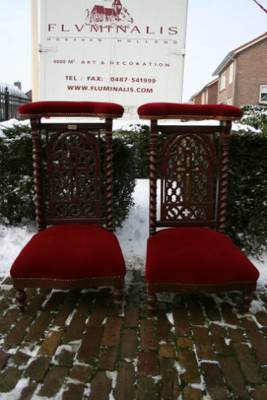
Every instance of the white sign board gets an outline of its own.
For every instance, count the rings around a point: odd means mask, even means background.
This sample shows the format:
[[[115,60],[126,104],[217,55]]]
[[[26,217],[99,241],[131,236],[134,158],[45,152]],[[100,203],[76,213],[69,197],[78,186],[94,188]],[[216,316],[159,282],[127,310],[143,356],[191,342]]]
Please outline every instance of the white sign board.
[[[187,11],[187,0],[47,0],[41,0],[40,72],[40,100],[107,101],[119,103],[124,106],[126,118],[136,118],[137,107],[143,103],[168,101],[173,102],[180,102],[182,97],[183,72],[185,48],[185,38]]]

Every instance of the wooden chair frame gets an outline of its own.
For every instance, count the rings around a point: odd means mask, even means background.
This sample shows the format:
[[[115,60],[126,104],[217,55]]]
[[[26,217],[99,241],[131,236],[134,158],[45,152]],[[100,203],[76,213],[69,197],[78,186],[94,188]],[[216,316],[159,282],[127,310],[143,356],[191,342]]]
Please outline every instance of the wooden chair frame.
[[[150,140],[150,179],[149,237],[155,236],[159,228],[174,227],[188,227],[193,226],[208,227],[221,233],[225,233],[226,221],[227,190],[228,176],[228,154],[231,125],[231,121],[222,119],[218,125],[177,125],[165,124],[158,120],[151,117]],[[166,151],[180,136],[179,140],[198,141],[205,146],[211,160],[206,166],[206,174],[213,173],[212,169],[217,168],[217,178],[215,182],[207,180],[206,195],[200,200],[196,200],[195,209],[189,208],[193,206],[184,199],[186,190],[190,191],[192,187],[193,175],[189,168],[185,174],[192,184],[186,189],[184,183],[183,193],[177,208],[177,197],[172,201],[166,201],[166,193],[168,189],[164,173],[172,155],[166,155]],[[167,291],[186,293],[213,293],[238,290],[243,292],[244,309],[248,310],[250,303],[253,298],[252,292],[256,289],[256,282],[239,282],[217,285],[200,285],[172,283],[151,283],[147,282],[147,304],[150,311],[155,310],[157,301],[156,293]],[[160,217],[157,219],[157,181],[159,172],[158,146],[161,137],[161,179]],[[193,156],[193,148],[188,152],[188,157]],[[173,206],[175,211],[173,219],[170,210]],[[188,216],[182,215],[182,211],[187,211]],[[171,187],[170,194],[169,198],[173,197]],[[212,208],[213,200],[217,206]]]
[[[111,232],[113,228],[113,173],[112,138],[112,117],[104,117],[104,120],[95,122],[51,122],[43,120],[41,116],[35,117],[30,118],[32,130],[34,190],[35,196],[35,209],[38,232],[45,230],[49,225],[76,224],[86,224],[101,225]],[[114,286],[113,298],[115,304],[120,306],[124,281],[124,276],[107,276],[105,277],[67,280],[18,278],[13,278],[13,284],[16,291],[16,298],[21,311],[25,311],[26,294],[25,287],[65,289],[76,289],[101,286]],[[104,173],[105,177],[105,216],[103,216],[102,187],[100,154],[103,141],[105,145]],[[64,184],[67,180],[72,189],[65,190]],[[80,154],[79,160],[75,146],[79,146]],[[85,188],[90,180],[90,187],[88,191]],[[48,178],[46,184],[44,177],[47,173]],[[45,147],[42,141],[45,137]],[[46,155],[44,161],[44,146]]]

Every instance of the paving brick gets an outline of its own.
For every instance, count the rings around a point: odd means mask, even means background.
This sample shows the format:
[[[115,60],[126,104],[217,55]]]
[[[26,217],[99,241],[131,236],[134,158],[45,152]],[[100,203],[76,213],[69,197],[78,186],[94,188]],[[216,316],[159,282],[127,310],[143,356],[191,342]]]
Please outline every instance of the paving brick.
[[[66,333],[63,338],[63,343],[67,343],[81,339],[85,326],[86,316],[84,316],[74,315],[67,329]]]
[[[36,389],[37,385],[37,383],[31,382],[30,381],[27,385],[27,387],[23,388],[20,395],[19,400],[29,400],[33,399],[33,394]]]
[[[87,292],[80,295],[80,299],[79,303],[77,307],[77,313],[80,314],[84,314],[88,315],[92,307],[93,302],[95,298],[95,293],[91,291],[87,291]]]
[[[60,341],[63,334],[63,330],[56,331],[52,330],[51,329],[48,336],[42,344],[38,352],[39,355],[44,355],[53,356],[58,346]]]
[[[198,327],[194,327],[193,329],[194,341],[196,346],[197,354],[198,358],[202,360],[215,360],[216,358],[215,353],[212,346],[211,339],[209,335],[209,332],[207,328]]]
[[[242,329],[236,329],[228,327],[229,336],[231,340],[236,341],[245,341],[246,339],[245,340],[244,330]]]
[[[193,296],[193,299],[188,302],[188,307],[190,314],[191,318],[191,322],[193,325],[197,325],[201,326],[205,325],[205,317],[203,313],[203,310],[200,303],[199,304],[198,298],[197,296]]]
[[[1,373],[0,378],[0,393],[6,393],[14,389],[17,383],[21,376],[22,372],[22,371],[14,367],[8,367]]]
[[[34,315],[40,310],[42,305],[46,298],[45,294],[41,293],[34,293],[36,294],[29,299],[28,297],[26,308],[27,315]]]
[[[256,313],[256,315],[255,315],[257,320],[260,325],[261,323],[261,325],[266,327],[267,325],[267,316],[266,312],[261,311],[261,312]]]
[[[195,354],[192,350],[188,349],[184,349],[180,348],[178,354],[179,362],[181,366],[186,370],[183,374],[183,380],[187,383],[200,383],[201,379],[199,373],[196,359]]]
[[[211,332],[214,344],[217,352],[225,355],[230,354],[232,354],[233,350],[231,343],[227,342],[226,339],[228,339],[228,334],[225,328],[222,326],[215,324],[211,324],[210,327]]]
[[[68,370],[67,368],[59,366],[52,366],[51,370],[48,373],[45,378],[44,383],[39,392],[38,393],[39,396],[44,397],[44,396],[51,397],[56,395],[60,390],[64,382],[65,377],[67,376]]]
[[[91,369],[89,366],[79,365],[74,365],[70,372],[70,378],[84,383],[87,383],[91,374]]]
[[[178,337],[177,339],[177,343],[178,347],[185,348],[192,348],[193,346],[192,340],[191,337]]]
[[[43,380],[51,362],[51,357],[41,356],[39,356],[39,357],[33,360],[27,368],[24,375],[34,381],[39,381]]]
[[[118,348],[116,347],[108,347],[106,348],[101,348],[99,354],[99,359],[98,368],[108,370],[114,370],[115,366],[116,359]]]
[[[173,335],[171,329],[172,331],[173,326],[169,321],[167,317],[165,312],[160,311],[158,317],[158,336],[159,340],[165,340],[167,341],[172,338]]]
[[[176,334],[180,336],[185,335],[190,335],[191,331],[190,327],[190,323],[188,314],[185,308],[183,307],[184,308],[175,309],[173,312],[174,321],[175,325],[175,330]]]
[[[263,381],[259,371],[259,366],[257,363],[253,354],[247,345],[239,343],[235,343],[234,345],[236,350],[239,362],[242,370],[246,378],[249,383],[262,383]]]
[[[146,320],[142,320],[141,322],[140,329],[140,346],[142,350],[157,350],[158,348],[158,342],[155,329],[154,322],[151,318]]]
[[[260,332],[250,331],[252,332],[248,332],[248,337],[256,353],[259,363],[263,365],[267,365],[267,343],[265,338]]]
[[[240,398],[245,400],[246,399],[250,400],[250,396],[248,392],[245,387],[245,382],[238,366],[234,357],[233,356],[227,357],[222,356],[220,357],[219,358],[220,364],[222,368],[223,374],[225,378],[227,383],[231,388],[233,393]]]
[[[156,382],[150,377],[142,375],[138,377],[137,386],[137,400],[160,400],[161,398],[158,393],[158,390]]]
[[[244,318],[242,322],[243,322],[243,327],[248,331],[258,331],[258,326],[254,320],[248,318]]]
[[[179,389],[178,374],[177,370],[174,366],[174,361],[166,358],[161,358],[160,361],[160,372],[162,379],[161,399],[177,400],[179,393]]]
[[[13,363],[14,363],[19,366],[21,366],[27,364],[30,358],[30,356],[26,354],[19,350],[18,350],[12,358]]]
[[[118,365],[118,373],[116,386],[114,392],[114,396],[115,400],[134,400],[134,389],[135,375],[134,366],[131,364],[124,362],[119,362]]]
[[[46,376],[43,385],[38,393],[39,396],[45,396],[50,397],[54,396],[58,393],[62,386],[64,382],[65,377],[66,377],[68,372],[68,368],[61,367],[54,364]]]
[[[183,399],[186,400],[203,400],[203,398],[204,398],[201,390],[188,386],[183,389],[183,395],[184,395]]]
[[[156,375],[157,371],[157,353],[155,352],[140,352],[139,355],[138,372],[139,374],[148,375]]]
[[[41,341],[39,340],[44,337],[44,331],[47,330],[53,318],[53,316],[47,312],[42,312],[36,319],[35,321],[30,328],[28,333],[26,336],[25,340],[30,341],[37,342]]]
[[[11,326],[17,321],[20,316],[20,312],[18,308],[14,309],[12,309],[7,311],[1,318],[0,323],[0,334],[4,334],[8,332],[9,331]]]
[[[109,400],[109,395],[112,389],[112,380],[107,377],[106,372],[102,371],[99,371],[94,378],[91,383],[91,392],[89,398],[89,400]]]
[[[69,385],[68,383],[68,390],[64,392],[63,391],[62,400],[83,400],[84,386],[85,385],[79,384],[70,383]]]
[[[221,311],[224,319],[227,324],[233,325],[239,327],[241,326],[240,321],[237,316],[234,312],[233,310],[233,306],[227,303],[222,303],[221,306]]]
[[[57,363],[62,366],[70,367],[73,365],[73,361],[75,356],[75,351],[70,351],[64,348],[62,348],[62,350],[57,354],[56,359]]]
[[[202,303],[204,307],[209,321],[221,321],[221,317],[219,309],[213,297],[209,295],[207,295],[202,297]]]
[[[250,399],[257,400],[262,400],[267,399],[267,387],[265,386],[256,386],[254,392],[252,394],[252,398]]]
[[[21,342],[25,334],[26,329],[27,329],[31,322],[31,318],[23,318],[17,322],[17,323],[11,330],[7,336],[5,340],[4,345],[5,348],[14,347],[18,346]]]
[[[73,290],[69,291],[63,304],[62,307],[57,314],[54,321],[53,325],[56,326],[62,326],[62,328],[65,324],[65,322],[68,317],[73,311],[76,305],[80,295],[79,291],[71,291]]]
[[[161,344],[159,348],[159,357],[171,358],[175,358],[175,349],[173,344],[171,343],[164,343],[166,344]]]
[[[88,326],[99,327],[101,327],[103,322],[107,315],[107,309],[105,306],[96,304],[97,305],[94,305],[88,322]]]
[[[119,317],[112,317],[108,318],[105,325],[103,337],[101,343],[104,346],[114,346],[118,345],[120,336],[121,324],[121,318]]]
[[[123,359],[127,358],[130,359],[135,358],[136,355],[138,338],[137,337],[137,330],[135,329],[125,329],[123,332],[121,345],[120,350],[120,357]]]
[[[97,351],[98,346],[99,346],[103,331],[103,328],[95,327],[88,327],[83,339],[80,347],[78,352],[77,359],[81,361],[87,362],[89,363],[93,361]]]
[[[230,397],[229,396],[225,387],[225,385],[219,366],[215,363],[210,363],[204,362],[201,364],[204,372],[204,382],[205,380],[207,390],[209,394],[212,399],[221,400],[226,400]]]
[[[67,294],[67,291],[52,291],[52,293],[50,297],[46,303],[44,309],[50,311],[59,310],[57,309],[61,308],[65,298]]]
[[[2,370],[2,369],[5,365],[7,361],[11,355],[5,352],[0,349],[0,370]]]
[[[138,308],[136,307],[130,306],[132,307],[127,307],[125,310],[125,314],[123,324],[126,327],[130,328],[130,327],[134,328],[138,326]]]

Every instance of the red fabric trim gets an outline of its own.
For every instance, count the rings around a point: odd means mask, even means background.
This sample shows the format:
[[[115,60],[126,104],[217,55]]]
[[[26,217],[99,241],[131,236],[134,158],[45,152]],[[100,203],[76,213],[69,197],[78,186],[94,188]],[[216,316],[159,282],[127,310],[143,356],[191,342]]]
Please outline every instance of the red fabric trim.
[[[78,225],[61,225],[51,227],[35,235],[23,249],[13,264],[10,273],[12,278],[17,279],[50,279],[66,281],[67,280],[77,280],[89,278],[124,276],[126,272],[125,264],[121,250],[117,239],[114,234],[99,226],[91,225]]]
[[[255,267],[239,249],[233,244],[229,238],[222,234],[207,228],[195,228],[188,227],[184,228],[165,229],[159,232],[148,240],[146,270],[147,283],[182,283],[188,285],[217,285],[238,282],[256,282],[259,276],[259,272]]]
[[[115,103],[95,102],[83,102],[61,101],[42,101],[38,102],[34,102],[25,104],[20,106],[18,110],[23,118],[36,118],[53,116],[82,117],[116,118],[122,116],[124,112],[124,108],[120,105]]]
[[[241,118],[243,114],[241,109],[237,107],[233,106],[217,104],[207,105],[184,104],[174,103],[148,103],[143,105],[138,108],[138,114],[141,119],[188,119],[203,120],[207,119],[222,120],[236,120]]]

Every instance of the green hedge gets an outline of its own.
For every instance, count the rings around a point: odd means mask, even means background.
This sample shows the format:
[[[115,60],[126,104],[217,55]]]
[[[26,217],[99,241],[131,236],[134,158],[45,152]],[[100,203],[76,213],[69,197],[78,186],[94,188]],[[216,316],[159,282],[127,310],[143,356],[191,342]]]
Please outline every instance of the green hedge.
[[[259,255],[266,249],[267,229],[267,109],[262,107],[257,107],[247,106],[243,108],[244,115],[237,130],[232,132],[230,143],[229,154],[230,163],[229,168],[228,200],[227,209],[227,234],[246,254]]]

